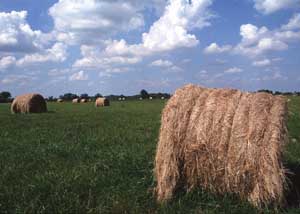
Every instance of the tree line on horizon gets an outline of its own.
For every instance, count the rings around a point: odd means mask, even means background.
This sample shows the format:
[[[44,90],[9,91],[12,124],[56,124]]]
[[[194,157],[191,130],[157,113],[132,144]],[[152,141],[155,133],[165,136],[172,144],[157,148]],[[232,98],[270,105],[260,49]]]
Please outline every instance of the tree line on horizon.
[[[113,101],[115,100],[119,100],[119,98],[124,98],[128,100],[136,100],[141,98],[144,99],[148,99],[151,97],[154,99],[159,99],[163,98],[168,99],[172,96],[168,93],[160,93],[162,92],[156,93],[149,93],[144,89],[142,89],[139,94],[135,95],[127,96],[122,94],[120,95],[112,95],[104,96],[108,99]],[[62,99],[66,101],[70,101],[76,98],[84,99],[88,99],[95,100],[100,97],[104,97],[101,93],[97,93],[93,96],[91,96],[86,93],[79,95],[71,93],[66,93],[64,94],[59,96],[58,98],[53,96],[46,98],[47,101],[57,101],[57,99]],[[275,95],[281,95],[290,96],[294,95],[296,96],[300,96],[300,91],[296,92],[286,92],[274,91],[266,89],[261,89],[256,92],[262,92],[269,93]],[[14,101],[13,100],[13,98],[10,92],[6,91],[2,91],[1,93],[0,91],[0,103],[5,103]]]
[[[144,89],[142,89],[140,93],[136,95],[131,95],[129,96],[121,94],[122,95],[111,95],[105,96],[107,99],[112,100],[119,100],[119,98],[124,98],[128,100],[134,100],[142,98],[143,99],[148,99],[151,97],[154,99],[161,99],[162,97],[166,99],[170,98],[171,96],[171,94],[167,93],[160,93],[162,92],[156,93],[149,93]],[[63,95],[58,96],[60,97],[59,98],[67,101],[70,101],[77,98],[84,99],[90,99],[95,100],[100,97],[105,97],[100,93],[98,93],[93,96],[91,96],[86,93],[79,95],[71,93],[67,93]],[[58,99],[58,98],[54,98],[55,97],[51,96],[48,99],[48,101],[54,101]]]

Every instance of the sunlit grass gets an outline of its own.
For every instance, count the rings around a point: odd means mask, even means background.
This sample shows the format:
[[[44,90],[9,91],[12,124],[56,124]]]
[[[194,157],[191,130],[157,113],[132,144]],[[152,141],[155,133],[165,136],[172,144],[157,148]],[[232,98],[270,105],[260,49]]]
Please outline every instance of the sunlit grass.
[[[134,213],[201,213],[254,213],[259,212],[247,203],[239,201],[233,196],[217,196],[198,189],[188,194],[181,193],[170,203],[163,205],[157,205],[152,192],[155,182],[153,175],[153,164],[160,123],[160,115],[165,101],[135,101],[130,102],[113,102],[111,107],[94,109],[93,104],[49,103],[48,107],[50,112],[45,114],[17,115],[11,115],[7,104],[0,104],[0,213]],[[290,104],[290,117],[289,122],[290,138],[296,140],[288,146],[285,158],[287,162],[300,163],[300,148],[299,144],[300,130],[300,98],[292,98]],[[300,209],[289,209],[283,211],[300,212]],[[272,209],[263,211],[272,213]]]

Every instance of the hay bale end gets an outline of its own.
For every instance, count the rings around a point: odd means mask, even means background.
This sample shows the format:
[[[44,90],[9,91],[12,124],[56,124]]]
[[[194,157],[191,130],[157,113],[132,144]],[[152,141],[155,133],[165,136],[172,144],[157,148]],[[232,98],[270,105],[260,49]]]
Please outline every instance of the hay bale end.
[[[11,105],[11,112],[14,113],[42,113],[47,112],[47,104],[43,96],[39,94],[25,94],[16,97]]]
[[[95,107],[103,107],[111,105],[110,104],[109,100],[106,98],[97,98],[95,102]]]

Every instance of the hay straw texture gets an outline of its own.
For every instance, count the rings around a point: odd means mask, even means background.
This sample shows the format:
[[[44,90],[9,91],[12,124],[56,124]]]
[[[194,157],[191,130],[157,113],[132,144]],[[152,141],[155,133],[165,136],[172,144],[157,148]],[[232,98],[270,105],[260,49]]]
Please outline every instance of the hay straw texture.
[[[87,103],[88,102],[87,99],[81,99],[80,102],[83,103]]]
[[[100,107],[109,106],[110,104],[109,100],[105,98],[97,98],[95,102],[95,107]]]
[[[80,103],[80,99],[78,98],[76,98],[72,100],[72,103]]]
[[[157,181],[156,193],[158,202],[169,200],[178,188],[184,188],[188,191],[197,186],[216,193],[235,193],[242,199],[247,200],[255,206],[259,207],[272,204],[280,206],[284,199],[283,195],[285,184],[285,171],[282,165],[282,153],[283,147],[288,140],[286,124],[287,109],[286,100],[280,96],[275,96],[265,93],[244,93],[237,90],[227,89],[208,89],[192,85],[188,85],[176,91],[163,110],[159,140],[156,153],[155,166],[155,174]]]
[[[17,96],[14,100],[11,106],[11,112],[14,113],[40,113],[47,112],[47,105],[45,99],[39,94],[25,94],[23,95]]]

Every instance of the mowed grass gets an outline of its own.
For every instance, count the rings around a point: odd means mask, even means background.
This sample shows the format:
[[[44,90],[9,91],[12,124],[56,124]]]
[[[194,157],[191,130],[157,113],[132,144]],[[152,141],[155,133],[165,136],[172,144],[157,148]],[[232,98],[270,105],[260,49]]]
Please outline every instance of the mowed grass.
[[[112,102],[111,107],[95,109],[93,104],[48,103],[49,114],[11,115],[8,104],[0,104],[0,213],[260,213],[246,202],[241,202],[231,195],[219,196],[211,194],[199,189],[187,194],[180,192],[172,202],[162,205],[156,203],[152,191],[155,185],[155,179],[153,175],[154,159],[160,124],[161,111],[166,101],[154,100],[156,101],[142,101]],[[295,140],[286,147],[285,158],[286,164],[300,165],[300,99],[292,96],[290,104],[290,115],[289,122],[290,138]],[[276,211],[294,213],[300,211],[296,206],[280,210],[264,209],[263,213],[272,213]]]

